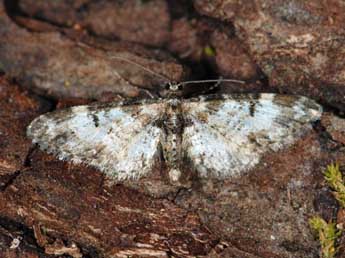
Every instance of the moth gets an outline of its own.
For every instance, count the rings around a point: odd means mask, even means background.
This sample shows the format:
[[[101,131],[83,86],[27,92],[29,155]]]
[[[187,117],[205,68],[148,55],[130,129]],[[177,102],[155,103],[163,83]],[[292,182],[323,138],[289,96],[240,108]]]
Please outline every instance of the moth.
[[[290,146],[300,137],[312,128],[312,123],[320,119],[322,108],[314,101],[305,97],[274,94],[234,94],[208,95],[185,99],[178,97],[181,84],[170,84],[170,97],[163,99],[150,99],[142,101],[119,102],[76,106],[41,115],[28,126],[27,135],[44,150],[55,155],[60,159],[88,165],[96,168],[114,181],[136,180],[148,176],[156,166],[165,169],[171,184],[177,184],[183,177],[186,170],[191,170],[201,178],[214,178],[223,179],[238,175],[254,167],[265,154]]]

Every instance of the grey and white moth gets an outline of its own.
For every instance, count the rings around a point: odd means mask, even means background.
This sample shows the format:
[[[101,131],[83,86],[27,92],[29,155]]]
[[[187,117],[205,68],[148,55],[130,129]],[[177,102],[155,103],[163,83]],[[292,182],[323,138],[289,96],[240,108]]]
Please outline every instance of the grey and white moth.
[[[94,166],[115,181],[134,180],[147,176],[156,167],[163,167],[167,169],[171,183],[178,182],[183,176],[186,169],[193,170],[199,177],[228,178],[254,167],[265,153],[278,150],[293,144],[297,139],[312,127],[312,123],[320,118],[322,111],[321,107],[312,100],[303,97],[272,94],[241,94],[239,95],[211,95],[188,99],[171,98],[129,103],[114,103],[77,106],[42,115],[34,120],[27,129],[27,135],[44,150],[57,156],[61,159]]]

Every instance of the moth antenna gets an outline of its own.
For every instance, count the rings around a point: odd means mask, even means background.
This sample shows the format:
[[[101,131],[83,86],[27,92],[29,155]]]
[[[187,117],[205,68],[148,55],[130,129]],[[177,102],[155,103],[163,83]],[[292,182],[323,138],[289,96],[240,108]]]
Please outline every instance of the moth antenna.
[[[126,58],[118,56],[110,56],[110,59],[115,59],[123,61],[136,66],[145,71],[163,79],[166,81],[170,81],[171,80],[167,77],[153,71],[154,70],[149,69],[142,65],[136,62],[130,60]],[[91,49],[93,48],[89,45],[85,43],[81,42],[77,42],[77,46],[78,45],[85,47],[89,49]],[[105,52],[107,51],[106,49],[102,48],[98,48]],[[95,55],[97,55],[94,53],[90,53]]]
[[[120,75],[119,73],[115,71],[111,71],[112,74],[118,78],[125,81],[129,86],[130,84],[130,82],[121,76]],[[154,97],[154,96],[150,91],[146,89],[142,89],[142,91],[144,91],[152,100]]]
[[[145,89],[144,91],[147,95],[148,93],[148,96],[152,99],[154,99],[155,98],[153,94],[148,90]]]
[[[128,63],[132,64],[138,67],[147,72],[152,74],[165,80],[170,81],[170,79],[169,78],[162,75],[153,71],[154,70],[149,69],[142,65],[133,61],[129,60],[129,59],[117,56],[110,56],[111,59],[115,59],[127,62]]]
[[[187,81],[181,82],[176,86],[182,86],[188,84],[201,83],[216,82],[216,83],[206,90],[203,91],[198,94],[205,94],[219,87],[220,83],[225,82],[232,82],[236,83],[245,84],[245,81],[240,80],[228,79],[224,79],[221,77],[218,79],[200,80]]]
[[[245,84],[245,81],[232,79],[226,79],[221,78],[217,79],[202,80],[198,80],[184,81],[177,84],[177,86],[185,85],[188,84],[203,83],[216,82],[215,86],[220,86],[218,85],[222,82],[232,82],[236,83]]]

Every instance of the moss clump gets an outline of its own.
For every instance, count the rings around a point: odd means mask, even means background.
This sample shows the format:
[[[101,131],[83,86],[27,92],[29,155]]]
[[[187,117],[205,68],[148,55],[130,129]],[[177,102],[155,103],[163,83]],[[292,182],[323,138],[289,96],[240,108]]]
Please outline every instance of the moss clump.
[[[216,52],[215,53],[215,49],[210,46],[206,46],[205,48],[204,46],[204,54],[205,52],[206,56],[211,57],[215,56]]]
[[[324,174],[325,179],[331,188],[334,190],[333,193],[335,197],[339,203],[342,208],[345,208],[345,184],[342,173],[340,172],[338,164],[332,164],[328,166]]]
[[[311,228],[315,231],[318,236],[319,241],[321,246],[320,257],[325,258],[331,258],[335,257],[336,252],[335,243],[337,238],[341,235],[342,231],[337,229],[336,223],[330,222],[328,223],[319,216],[315,216],[309,220],[309,224]],[[342,208],[345,208],[345,184],[343,176],[341,172],[338,164],[333,164],[329,165],[324,173],[324,177],[326,181],[332,190],[335,197],[339,203]]]
[[[318,236],[319,241],[321,246],[321,251],[320,257],[325,258],[331,258],[335,257],[336,252],[335,243],[336,240],[339,235],[340,237],[341,231],[336,229],[336,224],[334,223],[328,223],[320,217],[319,216],[315,216],[309,220],[309,224],[311,228],[315,231]]]

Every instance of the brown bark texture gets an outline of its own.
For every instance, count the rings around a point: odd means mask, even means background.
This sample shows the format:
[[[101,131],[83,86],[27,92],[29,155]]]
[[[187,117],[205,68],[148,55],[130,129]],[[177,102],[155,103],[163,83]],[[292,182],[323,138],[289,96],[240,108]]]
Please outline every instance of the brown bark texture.
[[[341,0],[322,1],[284,0],[196,0],[192,1],[138,0],[120,1],[70,0],[49,1],[39,0],[24,0],[12,1],[0,0],[0,258],[78,257],[227,257],[231,258],[318,257],[319,245],[308,224],[308,219],[319,213],[326,221],[340,217],[343,212],[324,180],[322,173],[328,164],[337,161],[345,172],[345,27],[345,3]],[[167,95],[166,83],[194,79],[212,79],[221,77],[242,80],[243,84],[223,82],[214,91],[226,93],[254,93],[267,92],[304,95],[317,101],[325,107],[321,121],[317,122],[311,131],[288,148],[266,155],[254,169],[235,179],[197,179],[187,188],[167,188],[156,179],[145,183],[155,185],[155,195],[133,184],[109,184],[102,174],[94,168],[69,163],[39,150],[26,136],[26,128],[32,120],[41,114],[61,108],[98,101],[103,102],[132,99],[158,98]],[[184,98],[207,92],[208,84],[191,84],[183,90]],[[344,248],[339,248],[338,257],[345,256]]]

